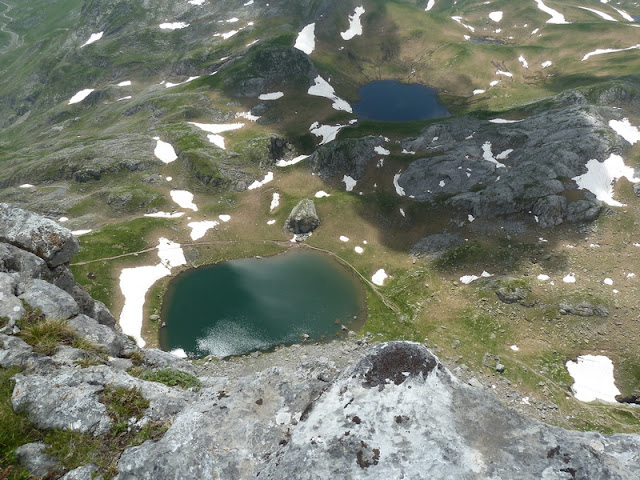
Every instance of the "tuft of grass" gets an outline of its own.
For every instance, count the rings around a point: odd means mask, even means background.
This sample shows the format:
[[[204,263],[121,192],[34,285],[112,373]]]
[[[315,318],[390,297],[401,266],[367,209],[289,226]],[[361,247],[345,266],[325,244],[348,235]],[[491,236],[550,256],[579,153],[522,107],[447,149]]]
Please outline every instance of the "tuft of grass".
[[[106,407],[109,415],[114,422],[113,433],[116,435],[127,432],[128,423],[130,418],[140,418],[149,406],[149,400],[144,398],[139,388],[135,387],[129,388],[111,385],[106,385],[102,394],[100,400]]]
[[[133,368],[129,370],[130,374],[144,380],[156,382],[172,387],[178,386],[184,389],[193,388],[200,388],[202,385],[200,381],[194,376],[185,372],[169,368],[165,368],[154,370],[145,370],[138,368]]]
[[[68,326],[67,322],[63,320],[46,319],[36,323],[28,324],[23,327],[21,325],[21,331],[19,335],[23,340],[33,347],[35,352],[47,355],[54,355],[60,345],[67,345],[71,346],[76,338],[75,332]]]

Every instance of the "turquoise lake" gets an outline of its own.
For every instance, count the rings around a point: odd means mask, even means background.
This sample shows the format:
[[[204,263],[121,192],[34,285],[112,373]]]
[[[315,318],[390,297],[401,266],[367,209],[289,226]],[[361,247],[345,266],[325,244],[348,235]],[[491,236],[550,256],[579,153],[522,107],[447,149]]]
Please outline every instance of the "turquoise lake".
[[[354,113],[359,117],[366,119],[380,121],[404,122],[447,117],[451,115],[438,98],[438,91],[434,89],[421,84],[404,84],[394,80],[383,80],[368,83],[359,89],[358,94],[361,100],[353,106]]]
[[[328,341],[342,336],[341,325],[357,331],[363,325],[366,314],[363,287],[351,272],[329,256],[304,250],[300,250],[267,258],[257,259],[241,259],[185,271],[172,280],[164,299],[162,317],[166,327],[160,329],[160,347],[167,351],[182,349],[191,356],[213,355],[219,357],[243,354],[257,350],[267,350],[281,344],[301,343],[303,335],[309,335],[308,341]]]

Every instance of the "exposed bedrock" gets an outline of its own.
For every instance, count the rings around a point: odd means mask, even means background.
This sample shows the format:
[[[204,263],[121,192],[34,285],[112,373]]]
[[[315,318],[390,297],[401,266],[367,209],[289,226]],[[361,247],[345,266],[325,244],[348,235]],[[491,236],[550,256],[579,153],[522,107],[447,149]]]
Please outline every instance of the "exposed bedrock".
[[[594,219],[603,207],[591,192],[579,190],[573,178],[587,172],[586,163],[593,158],[603,162],[611,153],[620,153],[624,143],[609,127],[605,118],[618,117],[617,113],[608,107],[599,107],[584,105],[572,105],[542,112],[513,123],[495,123],[467,118],[450,120],[427,128],[419,137],[402,140],[404,149],[430,155],[416,160],[401,174],[398,182],[408,196],[413,196],[417,201],[428,202],[444,201],[448,204],[468,211],[475,216],[493,217],[518,213],[532,213],[543,227],[553,226],[566,221],[586,221]]]

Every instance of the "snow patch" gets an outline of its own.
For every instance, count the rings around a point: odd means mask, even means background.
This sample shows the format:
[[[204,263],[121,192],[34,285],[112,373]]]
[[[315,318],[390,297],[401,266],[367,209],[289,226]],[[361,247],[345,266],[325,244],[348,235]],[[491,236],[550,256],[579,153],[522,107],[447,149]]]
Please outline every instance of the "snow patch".
[[[85,235],[92,232],[92,229],[85,229],[81,230],[75,230],[71,232],[72,234],[73,235],[77,237],[80,236]]]
[[[157,265],[123,269],[120,274],[119,285],[124,298],[124,305],[118,320],[124,334],[133,336],[139,347],[144,347],[146,343],[141,336],[143,317],[143,309],[147,292],[156,281],[171,274],[172,268],[186,264],[186,260],[180,244],[172,242],[161,237],[157,248],[160,261]]]
[[[253,190],[259,188],[268,183],[272,181],[274,177],[273,172],[268,172],[262,181],[258,181],[258,180],[254,181],[248,188],[248,190]]]
[[[539,274],[537,277],[538,280],[541,281],[547,281],[551,278],[548,275],[544,274]]]
[[[523,57],[525,56],[520,55],[518,58],[523,67],[528,69],[529,67],[527,60]]]
[[[545,5],[542,0],[535,0],[539,9],[552,17],[545,23],[556,24],[567,24],[572,23],[567,21],[563,15],[557,11]]]
[[[273,92],[259,95],[258,99],[268,101],[272,100],[276,100],[284,96],[284,93],[280,91],[276,92]]]
[[[425,9],[425,11],[429,11],[433,8],[435,4],[435,0],[429,0]]]
[[[333,101],[332,107],[336,110],[341,110],[352,114],[352,108],[347,102],[336,95],[333,87],[319,75],[314,80],[315,83],[309,88],[307,93],[311,95],[327,98]]]
[[[197,240],[203,237],[207,232],[209,230],[220,224],[216,221],[200,221],[198,222],[191,222],[186,225],[192,229],[190,236],[193,241]]]
[[[496,11],[489,13],[489,18],[496,23],[501,21],[503,17],[503,12],[501,11]]]
[[[375,152],[381,155],[390,155],[390,151],[381,146],[376,146],[374,149]]]
[[[383,286],[385,281],[388,277],[384,269],[379,269],[379,270],[375,272],[371,279],[374,284],[379,286]]]
[[[328,143],[334,140],[340,130],[347,125],[321,125],[317,123],[319,122],[314,122],[310,127],[310,132],[316,136],[322,137],[321,145]]]
[[[181,29],[185,28],[189,26],[189,24],[184,22],[175,22],[171,23],[163,23],[159,25],[159,29],[174,30]]]
[[[393,180],[393,184],[395,188],[396,192],[399,196],[404,196],[406,195],[403,187],[399,185],[399,179],[401,175],[401,171],[394,175]]]
[[[280,201],[280,197],[279,193],[273,193],[272,199],[270,205],[270,212],[273,212],[279,205]]]
[[[188,79],[182,82],[176,83],[166,82],[165,84],[165,88],[170,88],[185,84],[190,82],[198,78],[201,78],[198,76],[192,76],[194,77],[189,77]]]
[[[183,216],[185,212],[176,212],[172,213],[166,212],[156,212],[154,213],[147,214],[143,215],[146,217],[157,218],[178,218]]]
[[[634,172],[633,168],[625,166],[623,159],[618,155],[612,154],[603,162],[599,162],[594,159],[588,161],[586,165],[587,169],[587,173],[573,178],[576,182],[579,188],[588,190],[594,194],[598,200],[602,201],[611,206],[623,206],[625,205],[612,199],[613,191],[613,183],[620,178],[624,177],[632,183],[636,183],[640,182],[640,178],[634,177]]]
[[[359,254],[363,254],[364,253],[364,249],[362,247],[358,246],[356,246],[355,248],[354,246],[354,251]]]
[[[585,402],[591,402],[597,400],[614,403],[616,402],[615,396],[621,394],[614,382],[614,367],[612,362],[608,357],[600,355],[584,355],[578,357],[576,362],[568,361],[566,364],[567,369],[574,380],[572,388],[576,399]]]
[[[309,155],[300,155],[288,161],[283,160],[279,160],[276,162],[276,166],[279,167],[285,167],[290,166],[296,164],[309,157]]]
[[[565,283],[572,284],[576,283],[576,278],[574,274],[572,273],[571,273],[563,277],[562,281]]]
[[[302,51],[308,55],[312,53],[315,48],[315,23],[311,23],[303,28],[299,33],[296,40],[294,47]]]
[[[493,275],[485,271],[483,271],[480,276],[472,275],[467,275],[460,277],[459,281],[463,284],[467,285],[480,278],[487,278],[493,276]]]
[[[157,142],[156,146],[154,150],[154,155],[159,159],[166,164],[168,164],[174,161],[178,158],[172,145],[159,139],[156,137]]]
[[[619,49],[597,49],[584,55],[581,61],[584,61],[593,56],[610,53],[614,53],[636,49],[640,49],[640,43],[630,47]]]
[[[351,177],[347,175],[344,175],[342,181],[345,183],[346,187],[346,191],[348,192],[352,191],[355,186],[357,183],[357,181]]]
[[[198,211],[198,208],[193,202],[194,195],[188,191],[182,190],[171,190],[170,195],[173,201],[181,207],[181,208],[190,209],[194,211]]]
[[[463,18],[459,16],[452,16],[451,19],[455,21],[465,28],[471,31],[471,32],[475,32],[475,28],[462,22]]]
[[[483,155],[483,159],[490,162],[495,164],[497,169],[498,168],[506,168],[506,166],[502,163],[497,160],[493,157],[491,142],[487,141],[482,145]]]
[[[360,18],[365,12],[364,6],[360,6],[355,8],[354,14],[349,15],[349,26],[348,30],[340,34],[343,40],[349,40],[358,35],[362,35],[362,27]]]
[[[609,121],[609,125],[615,132],[626,140],[632,145],[639,141],[640,141],[640,132],[637,127],[630,124],[628,118],[625,118],[620,121],[614,120]]]
[[[331,197],[329,196],[331,195],[326,192],[321,190],[315,193],[315,197],[318,198]]]
[[[340,241],[344,242],[348,242],[350,239],[348,237],[344,236],[340,236],[339,239]]]
[[[595,9],[585,7],[581,7],[579,6],[578,8],[591,12],[599,16],[605,20],[610,21],[617,22],[617,20],[610,15],[608,14]]]
[[[95,89],[83,89],[75,94],[68,102],[69,105],[72,104],[78,103],[82,101],[90,95],[94,90]]]
[[[99,40],[103,37],[104,32],[100,32],[96,33],[92,33],[90,37],[80,48],[82,48]]]

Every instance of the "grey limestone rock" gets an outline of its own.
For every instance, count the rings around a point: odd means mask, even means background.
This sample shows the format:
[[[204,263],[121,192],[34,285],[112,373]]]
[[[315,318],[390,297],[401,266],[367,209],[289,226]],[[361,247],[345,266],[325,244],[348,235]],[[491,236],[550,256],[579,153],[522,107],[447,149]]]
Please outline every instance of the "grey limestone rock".
[[[99,395],[103,389],[102,376],[83,371],[79,372],[74,369],[60,371],[53,375],[18,375],[14,378],[16,382],[11,401],[14,410],[26,412],[31,422],[41,428],[57,428],[95,434],[105,433],[111,426],[111,421],[107,414],[105,405],[99,402]]]
[[[0,241],[11,244],[34,254],[46,261],[49,266],[54,267],[67,262],[78,252],[79,246],[78,241],[67,228],[62,227],[53,221],[24,210],[2,203],[0,207]]]
[[[21,301],[16,295],[17,291],[18,278],[14,275],[0,272],[0,317],[7,317],[11,326],[14,324],[17,319],[21,318],[25,311]]]
[[[318,378],[326,369],[331,370],[331,366],[319,360],[307,364],[296,370],[292,370],[275,367],[244,377],[211,379],[208,386],[202,390],[198,399],[178,415],[165,436],[157,442],[148,442],[125,451],[120,459],[118,480],[163,478],[169,479],[198,478],[202,479],[225,478],[255,478],[261,465],[276,452],[279,447],[288,441],[290,433],[298,423],[309,406],[326,387],[327,383]],[[296,478],[286,475],[281,478]]]
[[[45,278],[48,274],[48,269],[44,260],[37,256],[31,253],[6,243],[0,243],[0,272],[17,272],[32,278]]]
[[[124,334],[118,332],[112,328],[102,324],[90,317],[80,314],[68,320],[69,326],[80,336],[95,343],[96,344],[103,347],[113,356],[117,356],[122,353],[124,346],[128,339]]]
[[[5,335],[0,334],[0,367],[9,367],[16,366],[23,367],[30,358],[34,355],[32,347],[21,339],[13,336]]]
[[[293,208],[285,223],[284,230],[296,234],[306,234],[314,231],[320,225],[320,220],[317,214],[314,202],[309,199],[303,199]]]
[[[373,348],[355,367],[346,372],[315,402],[293,431],[287,444],[269,458],[267,465],[260,473],[260,478],[273,479],[287,478],[306,479],[341,478],[364,479],[412,478],[447,478],[484,479],[490,478],[549,479],[634,479],[640,467],[640,435],[605,435],[564,430],[522,417],[504,407],[488,392],[464,384],[451,375],[425,347],[406,342],[392,350],[392,344],[383,344]],[[371,376],[383,380],[376,386],[370,380]]]
[[[194,373],[195,371],[193,365],[189,362],[179,358],[172,354],[158,349],[143,349],[141,352],[143,356],[143,362],[146,367],[153,368],[161,368],[170,367],[178,370],[182,370],[188,373]]]
[[[91,464],[79,467],[78,467],[66,473],[60,480],[103,480],[103,476],[95,476],[97,469],[95,465]]]
[[[53,458],[45,453],[46,444],[39,442],[29,443],[17,448],[15,452],[19,459],[21,464],[34,476],[39,477],[44,477],[51,474],[57,470],[61,469],[61,465]]]
[[[19,298],[23,300],[32,307],[40,309],[46,317],[63,320],[67,319],[79,313],[79,307],[73,298],[68,293],[52,284],[42,280],[34,279],[21,282],[18,286]]]

